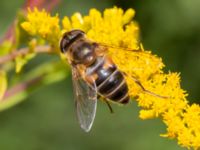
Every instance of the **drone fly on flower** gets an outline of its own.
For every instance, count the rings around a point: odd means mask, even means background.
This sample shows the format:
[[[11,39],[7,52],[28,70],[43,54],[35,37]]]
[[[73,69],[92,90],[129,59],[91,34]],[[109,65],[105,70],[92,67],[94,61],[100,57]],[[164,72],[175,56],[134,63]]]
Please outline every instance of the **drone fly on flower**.
[[[96,113],[97,99],[98,96],[102,97],[108,105],[112,113],[112,109],[109,104],[109,101],[111,101],[123,104],[127,104],[130,98],[129,96],[127,83],[124,77],[127,74],[120,71],[110,57],[106,55],[106,53],[108,46],[98,43],[92,41],[88,39],[83,31],[79,30],[72,30],[65,33],[62,38],[60,44],[61,52],[66,54],[67,58],[72,69],[72,73],[74,92],[78,120],[81,127],[83,129],[87,132],[91,129]],[[142,85],[137,79],[133,78],[138,85],[146,92],[155,96],[162,97],[149,91],[145,89]]]

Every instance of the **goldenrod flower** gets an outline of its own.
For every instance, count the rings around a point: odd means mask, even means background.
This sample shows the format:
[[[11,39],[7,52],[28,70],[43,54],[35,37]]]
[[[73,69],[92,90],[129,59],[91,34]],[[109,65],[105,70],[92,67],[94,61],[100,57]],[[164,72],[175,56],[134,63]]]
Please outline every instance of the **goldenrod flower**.
[[[40,36],[45,39],[51,44],[55,46],[59,45],[57,44],[61,35],[61,33],[59,23],[59,19],[58,15],[57,15],[53,17],[44,10],[40,11],[36,8],[33,9],[35,10],[28,9],[27,21],[22,23],[21,25],[23,29],[27,31],[30,35],[35,36]]]
[[[120,70],[126,73],[127,75],[126,79],[129,87],[129,92],[132,98],[138,102],[138,106],[141,107],[140,118],[145,119],[155,118],[160,117],[167,127],[167,133],[162,135],[163,137],[176,138],[181,146],[189,148],[200,149],[200,106],[196,104],[189,105],[187,99],[186,100],[187,94],[180,86],[180,77],[178,73],[164,73],[163,69],[164,65],[161,58],[151,53],[151,51],[145,50],[139,40],[139,26],[133,19],[135,12],[133,9],[129,9],[125,12],[119,8],[115,7],[110,9],[106,9],[103,14],[95,9],[91,9],[88,16],[83,16],[79,13],[76,13],[69,18],[66,15],[62,21],[62,29],[60,29],[58,15],[53,17],[44,11],[39,11],[36,9],[28,11],[27,22],[22,23],[22,27],[30,34],[39,36],[45,39],[52,44],[59,43],[58,38],[62,35],[60,34],[73,29],[80,29],[86,32],[87,36],[94,41],[113,46],[108,50],[108,54],[112,58]],[[133,77],[138,79],[146,89],[161,96],[165,96],[167,98],[162,98],[158,96],[147,94],[133,79]],[[129,49],[142,51],[143,52],[127,51],[118,47],[128,48]]]

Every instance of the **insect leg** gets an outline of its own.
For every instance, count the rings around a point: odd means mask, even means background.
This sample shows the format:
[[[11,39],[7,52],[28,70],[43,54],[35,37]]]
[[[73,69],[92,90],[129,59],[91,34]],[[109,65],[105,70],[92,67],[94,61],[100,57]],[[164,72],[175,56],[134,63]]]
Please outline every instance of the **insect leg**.
[[[144,87],[139,80],[134,77],[132,77],[137,85],[139,85],[144,92],[153,96],[165,99],[170,98],[166,96],[162,96],[155,93],[144,88]]]
[[[99,95],[97,97],[99,100],[101,98],[103,102],[105,102],[107,105],[110,111],[110,113],[114,113],[113,109],[112,109],[111,105],[107,99],[106,98]]]
[[[112,109],[111,105],[108,100],[105,100],[106,103],[110,111],[110,113],[114,113],[113,109]]]
[[[163,96],[155,93],[146,89],[141,83],[138,79],[133,76],[131,76],[131,77],[138,86],[140,86],[140,87],[143,91],[144,92],[150,95],[160,98],[165,99],[170,98],[167,96]],[[123,73],[123,74],[127,76],[126,73]]]

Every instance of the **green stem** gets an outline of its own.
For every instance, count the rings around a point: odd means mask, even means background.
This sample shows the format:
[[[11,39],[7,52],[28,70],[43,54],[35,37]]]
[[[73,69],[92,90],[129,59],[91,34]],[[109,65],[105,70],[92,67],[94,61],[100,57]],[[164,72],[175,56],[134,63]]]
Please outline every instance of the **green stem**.
[[[28,54],[30,52],[29,48],[25,47],[27,48],[22,48],[18,50],[16,50],[7,55],[6,55],[2,57],[0,57],[0,65],[1,65],[9,61],[13,60],[18,56],[23,55],[21,56]],[[37,46],[36,48],[35,46],[34,52],[39,53],[54,53],[54,52],[50,46]]]
[[[6,91],[6,92],[3,98],[0,102],[0,111],[6,110],[7,109],[19,103],[24,100],[36,89],[42,86],[48,85],[62,80],[69,74],[69,68],[60,61],[56,62],[49,62],[42,64],[36,68],[27,73],[23,77],[24,81],[21,82],[15,85]]]

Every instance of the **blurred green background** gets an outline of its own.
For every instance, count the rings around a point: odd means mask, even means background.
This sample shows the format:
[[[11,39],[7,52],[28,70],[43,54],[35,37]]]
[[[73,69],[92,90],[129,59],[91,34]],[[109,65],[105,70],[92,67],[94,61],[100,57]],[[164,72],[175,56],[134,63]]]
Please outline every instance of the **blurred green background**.
[[[138,118],[138,114],[139,110],[135,102],[131,102],[128,106],[123,107],[113,106],[115,113],[111,115],[105,104],[99,103],[96,119],[93,127],[90,133],[85,133],[80,129],[76,120],[72,92],[71,77],[69,76],[64,81],[45,87],[43,87],[34,92],[27,100],[10,109],[0,113],[0,150],[73,150],[104,149],[127,150],[133,149],[138,150],[177,150],[182,149],[177,144],[175,140],[171,140],[159,137],[159,134],[165,132],[165,127],[160,120],[149,120],[143,121]],[[128,0],[124,1],[120,0],[95,0],[70,0],[62,2],[54,11],[59,13],[62,18],[65,15],[70,15],[74,12],[78,11],[86,15],[88,10],[93,7],[102,10],[109,7],[118,6],[125,9],[131,7],[136,10],[136,19],[139,23],[141,30],[141,39],[144,45],[145,49],[151,49],[153,53],[162,57],[166,66],[166,70],[181,72],[182,82],[182,87],[189,92],[189,99],[193,102],[199,103],[200,93],[200,58],[200,12],[199,8],[200,4],[200,0],[192,0],[188,1],[180,0],[167,1],[159,0],[150,0],[146,1],[134,0]],[[1,0],[0,4],[0,35],[4,34],[8,26],[14,18],[17,11],[24,2],[23,0],[13,1]]]

